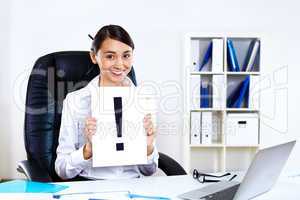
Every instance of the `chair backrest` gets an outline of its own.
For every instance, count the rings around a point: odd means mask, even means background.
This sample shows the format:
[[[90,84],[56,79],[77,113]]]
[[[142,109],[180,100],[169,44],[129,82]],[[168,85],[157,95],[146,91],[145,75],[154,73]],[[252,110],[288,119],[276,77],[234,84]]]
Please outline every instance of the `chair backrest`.
[[[58,144],[58,140],[61,120],[61,114],[63,105],[63,101],[67,93],[77,90],[87,85],[93,78],[99,74],[99,67],[91,62],[88,51],[65,51],[63,52],[56,52],[43,56],[37,60],[34,66],[29,79],[27,89],[24,134],[25,146],[27,154],[27,159],[38,163],[39,165],[47,170],[53,181],[60,181],[60,179],[55,172],[54,165],[56,157],[56,149]],[[128,76],[136,86],[136,81],[134,69],[132,69]]]

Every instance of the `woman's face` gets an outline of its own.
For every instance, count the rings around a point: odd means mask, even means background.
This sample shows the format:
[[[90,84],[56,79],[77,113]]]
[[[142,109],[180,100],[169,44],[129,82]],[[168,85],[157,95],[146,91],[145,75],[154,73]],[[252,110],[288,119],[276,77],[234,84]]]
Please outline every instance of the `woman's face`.
[[[131,47],[126,44],[119,41],[113,39],[107,38],[103,42],[100,48],[96,54],[91,53],[91,58],[94,64],[98,64],[101,72],[101,84],[105,86],[118,86],[122,85],[128,73],[130,72],[133,61],[133,51]]]

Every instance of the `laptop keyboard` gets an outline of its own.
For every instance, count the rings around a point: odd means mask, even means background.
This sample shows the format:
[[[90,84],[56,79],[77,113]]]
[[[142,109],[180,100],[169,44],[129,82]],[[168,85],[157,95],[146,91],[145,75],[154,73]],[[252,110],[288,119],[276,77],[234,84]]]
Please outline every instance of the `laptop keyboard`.
[[[233,186],[217,192],[203,197],[199,199],[202,200],[233,200],[234,196],[236,193],[240,185],[241,184],[238,184]]]

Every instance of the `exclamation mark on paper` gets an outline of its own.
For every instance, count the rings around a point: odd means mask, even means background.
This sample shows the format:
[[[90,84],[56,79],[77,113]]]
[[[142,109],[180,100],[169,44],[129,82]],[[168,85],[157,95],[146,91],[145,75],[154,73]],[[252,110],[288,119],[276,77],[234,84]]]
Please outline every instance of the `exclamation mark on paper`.
[[[122,98],[120,97],[114,97],[114,103],[115,119],[117,132],[117,136],[118,138],[122,138]],[[119,151],[123,151],[124,149],[124,143],[116,143],[116,150]]]

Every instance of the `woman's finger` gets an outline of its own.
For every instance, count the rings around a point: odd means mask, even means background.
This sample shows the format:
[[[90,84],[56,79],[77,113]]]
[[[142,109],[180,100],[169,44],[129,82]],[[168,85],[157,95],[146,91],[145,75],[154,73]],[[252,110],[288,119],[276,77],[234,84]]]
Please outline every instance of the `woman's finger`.
[[[152,129],[154,129],[154,128],[153,124],[149,124],[151,125],[147,125],[145,128],[146,131],[148,131]]]
[[[143,126],[148,126],[154,123],[152,121],[151,119],[147,119],[149,120],[145,120],[143,124],[145,125]]]
[[[86,126],[86,128],[94,130],[96,129],[96,125],[90,125]]]
[[[88,124],[96,124],[96,119],[92,117],[87,117],[89,118],[86,118],[85,122],[86,126]]]
[[[151,119],[151,114],[148,114],[144,116],[144,121],[150,119]]]
[[[152,127],[150,132],[150,136],[151,135],[155,136],[156,132],[156,129],[153,127]]]
[[[150,128],[146,130],[147,136],[150,136],[155,135],[156,130],[154,129],[156,128],[151,127],[153,128]]]
[[[153,129],[151,127],[147,132],[148,137],[149,136],[152,136],[153,134]]]
[[[90,129],[86,127],[84,130],[84,134],[87,136],[91,134],[95,134],[96,133],[96,129]]]
[[[98,123],[95,121],[87,120],[89,121],[86,121],[85,125],[96,125]]]
[[[149,131],[153,129],[153,125],[151,124],[145,128],[147,130],[145,131]]]

